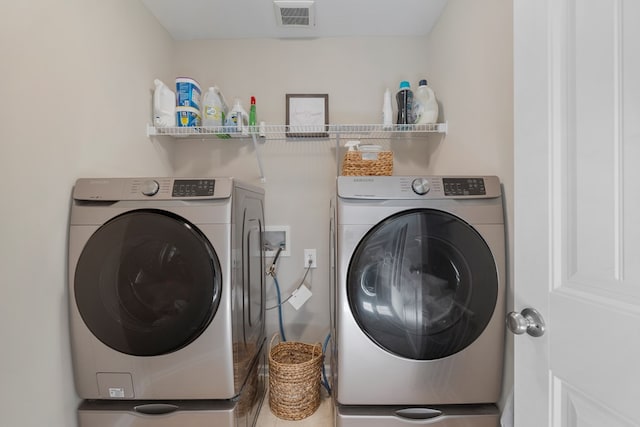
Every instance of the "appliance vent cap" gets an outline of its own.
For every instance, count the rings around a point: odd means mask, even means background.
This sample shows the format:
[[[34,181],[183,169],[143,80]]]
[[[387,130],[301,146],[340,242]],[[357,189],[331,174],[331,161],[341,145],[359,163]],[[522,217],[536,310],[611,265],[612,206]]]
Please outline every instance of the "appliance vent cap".
[[[315,27],[315,8],[314,1],[286,1],[274,0],[274,7],[277,23],[279,26],[288,27]]]

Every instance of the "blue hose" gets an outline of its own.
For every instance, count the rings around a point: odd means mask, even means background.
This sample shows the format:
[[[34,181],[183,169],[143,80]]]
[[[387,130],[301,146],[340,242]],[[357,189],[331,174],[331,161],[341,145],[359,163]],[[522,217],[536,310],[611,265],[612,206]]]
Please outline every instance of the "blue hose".
[[[273,277],[277,293],[278,314],[279,320],[279,326],[281,338],[283,342],[286,341],[286,340],[283,323],[282,305],[281,300],[281,296],[279,284],[276,276],[274,273]]]
[[[330,396],[331,394],[331,388],[330,388],[326,374],[325,368],[325,364],[323,362],[322,367],[322,369],[323,385],[327,391]],[[331,336],[330,332],[326,337],[323,346],[323,355],[327,354],[326,353],[326,349]]]

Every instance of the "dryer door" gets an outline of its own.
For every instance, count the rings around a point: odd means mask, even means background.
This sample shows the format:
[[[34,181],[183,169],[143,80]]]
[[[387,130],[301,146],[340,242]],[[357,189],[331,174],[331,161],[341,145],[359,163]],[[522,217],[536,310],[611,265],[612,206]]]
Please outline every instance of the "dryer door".
[[[395,355],[416,360],[432,360],[446,357],[464,349],[477,339],[490,321],[496,304],[498,292],[498,278],[496,264],[489,248],[478,232],[463,220],[446,212],[430,209],[403,211],[386,219],[374,227],[359,243],[350,262],[347,278],[347,296],[352,313],[360,327],[378,346]]]
[[[101,226],[88,240],[79,258],[75,272],[74,285],[75,300],[80,314],[89,329],[103,343],[120,352],[138,356],[154,356],[176,351],[196,339],[211,322],[219,304],[221,292],[221,273],[218,259],[210,243],[198,229],[184,219],[164,211],[154,210],[137,210],[120,215]]]

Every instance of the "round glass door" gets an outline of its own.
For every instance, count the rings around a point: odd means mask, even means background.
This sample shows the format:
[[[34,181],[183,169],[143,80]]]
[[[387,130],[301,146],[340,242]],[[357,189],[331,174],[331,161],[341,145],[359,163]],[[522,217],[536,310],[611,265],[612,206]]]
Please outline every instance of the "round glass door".
[[[490,321],[497,301],[498,279],[495,261],[484,239],[468,224],[454,215],[434,209],[403,211],[386,219],[374,227],[359,243],[350,262],[347,278],[347,295],[351,310],[359,326],[373,342],[390,353],[414,360],[434,360],[452,355],[464,349],[477,339]]]
[[[164,211],[148,210],[137,210],[118,216],[101,226],[88,240],[79,258],[75,273],[74,290],[77,307],[83,320],[94,335],[106,345],[123,353],[139,356],[151,356],[169,353],[184,347],[196,339],[211,322],[218,307],[221,293],[221,275],[219,261],[209,242],[197,228],[182,218]]]

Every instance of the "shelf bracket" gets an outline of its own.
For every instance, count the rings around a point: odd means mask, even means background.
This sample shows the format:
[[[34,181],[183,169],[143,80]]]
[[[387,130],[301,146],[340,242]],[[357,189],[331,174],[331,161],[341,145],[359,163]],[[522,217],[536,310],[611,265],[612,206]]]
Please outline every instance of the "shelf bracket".
[[[257,136],[256,132],[251,134],[253,144],[260,173],[260,178],[262,183],[266,182],[266,178],[264,174],[264,170],[262,160],[261,154],[258,143],[257,142]]]

